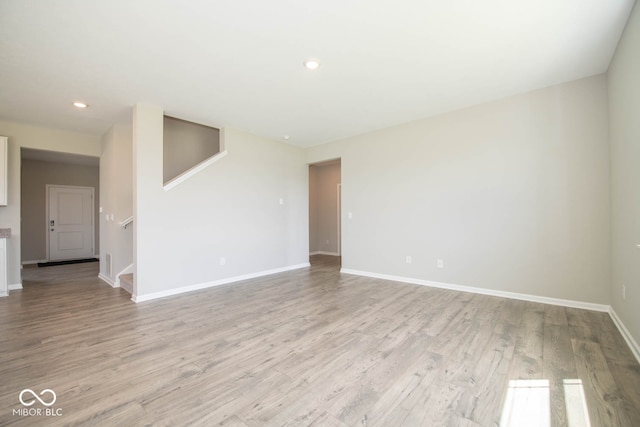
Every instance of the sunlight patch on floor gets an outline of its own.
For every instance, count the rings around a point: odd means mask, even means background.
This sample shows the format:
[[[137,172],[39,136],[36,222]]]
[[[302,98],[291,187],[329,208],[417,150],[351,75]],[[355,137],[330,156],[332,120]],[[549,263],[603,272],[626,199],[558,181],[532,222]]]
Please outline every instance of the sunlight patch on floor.
[[[565,402],[567,413],[568,427],[591,427],[583,385],[581,379],[563,379],[563,385],[565,397]]]
[[[548,379],[518,379],[509,381],[501,418],[500,426],[517,427],[550,427],[550,384]],[[563,388],[567,419],[567,426],[572,427],[591,427],[583,385],[581,379],[564,379]]]
[[[504,405],[501,419],[500,426],[517,427],[550,427],[550,395],[549,380],[542,379],[526,380],[510,380]]]

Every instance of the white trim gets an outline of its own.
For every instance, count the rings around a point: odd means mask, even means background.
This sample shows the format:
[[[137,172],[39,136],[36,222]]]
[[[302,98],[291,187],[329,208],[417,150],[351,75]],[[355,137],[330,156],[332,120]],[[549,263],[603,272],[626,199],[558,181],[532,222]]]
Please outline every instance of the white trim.
[[[118,288],[119,286],[119,285],[115,283],[112,279],[105,275],[101,273],[99,273],[98,276],[98,278],[102,280],[114,288]]]
[[[8,289],[9,291],[16,290],[22,290],[23,288],[23,287],[22,283],[18,283],[14,284],[10,284],[8,285]]]
[[[341,255],[337,252],[318,251],[314,251],[309,253],[310,256],[315,255],[326,255],[335,256],[339,256]]]
[[[32,260],[22,261],[21,265],[31,265],[40,263],[44,263],[48,261],[45,259],[41,259],[43,260]]]
[[[213,156],[201,162],[195,166],[167,182],[163,187],[164,191],[168,191],[200,172],[212,164],[216,162],[227,155],[227,150],[224,150],[217,153]]]
[[[514,299],[541,303],[567,307],[583,309],[602,312],[609,312],[611,307],[607,305],[548,297],[482,288],[460,285],[429,281],[425,280],[360,271],[342,268],[340,273],[350,274],[381,279],[439,288],[472,293]]]
[[[9,294],[7,290],[6,292],[4,291],[0,291],[0,297],[8,297]]]
[[[626,327],[618,316],[613,307],[609,307],[609,312],[610,316],[631,350],[636,359],[640,362],[640,347]]]
[[[194,291],[251,279],[297,269],[309,267],[309,262],[255,273],[228,278],[192,285],[181,287],[153,293],[140,295],[134,294],[131,299],[137,303],[166,297]]]

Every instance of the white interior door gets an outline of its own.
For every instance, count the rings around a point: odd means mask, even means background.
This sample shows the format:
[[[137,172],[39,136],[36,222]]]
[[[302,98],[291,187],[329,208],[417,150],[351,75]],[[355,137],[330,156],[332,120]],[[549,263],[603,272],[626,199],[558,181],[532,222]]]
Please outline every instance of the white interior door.
[[[48,186],[48,213],[49,257],[50,261],[89,258],[94,257],[94,227],[93,188],[85,187],[55,186]]]

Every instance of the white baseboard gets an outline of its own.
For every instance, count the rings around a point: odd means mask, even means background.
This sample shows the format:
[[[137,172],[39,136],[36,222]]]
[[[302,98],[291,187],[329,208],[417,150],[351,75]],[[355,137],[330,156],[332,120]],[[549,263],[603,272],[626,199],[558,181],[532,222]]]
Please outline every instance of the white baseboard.
[[[325,255],[336,256],[340,256],[340,254],[336,252],[319,251],[315,251],[309,253],[310,256],[315,255]]]
[[[134,294],[131,299],[137,303],[166,297],[194,291],[232,283],[284,272],[302,268],[309,267],[309,262],[295,265],[254,273],[197,284],[193,285],[176,288],[163,291],[140,295]]]
[[[8,289],[9,291],[14,290],[22,290],[23,288],[23,287],[22,283],[19,283],[15,284],[10,284],[8,285]]]
[[[98,276],[98,278],[102,280],[108,284],[112,287],[115,288],[119,287],[112,279],[105,275],[101,273],[99,273]]]
[[[357,275],[388,280],[432,287],[479,294],[541,303],[604,312],[609,312],[609,306],[607,305],[547,297],[503,291],[460,285],[451,284],[397,276],[374,273],[342,268],[341,273]]]
[[[610,307],[609,312],[612,319],[634,355],[640,364],[640,347],[628,330],[625,326],[612,307]]]

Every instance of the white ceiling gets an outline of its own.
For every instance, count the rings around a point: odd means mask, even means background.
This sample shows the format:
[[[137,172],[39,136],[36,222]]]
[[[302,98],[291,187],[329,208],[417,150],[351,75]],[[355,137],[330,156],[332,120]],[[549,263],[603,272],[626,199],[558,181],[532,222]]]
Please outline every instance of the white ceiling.
[[[0,0],[0,118],[101,135],[115,122],[130,118],[132,106],[141,101],[164,108],[167,114],[217,127],[233,127],[278,140],[290,134],[289,143],[307,147],[523,92],[606,72],[634,0],[314,0],[222,0]],[[322,62],[319,70],[309,71],[301,65],[307,57],[316,57]],[[91,108],[79,112],[70,103],[75,100],[87,101]]]

